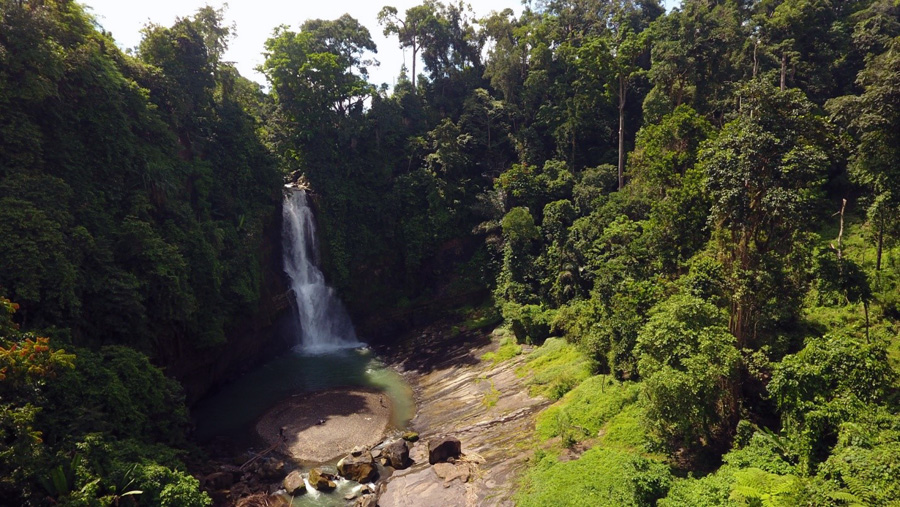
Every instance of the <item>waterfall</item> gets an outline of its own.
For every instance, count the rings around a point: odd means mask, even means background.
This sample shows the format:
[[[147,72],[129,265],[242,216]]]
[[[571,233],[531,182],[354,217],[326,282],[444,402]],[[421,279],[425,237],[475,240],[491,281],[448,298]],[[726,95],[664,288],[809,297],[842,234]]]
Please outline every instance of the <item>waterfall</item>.
[[[285,197],[283,208],[283,252],[285,271],[291,279],[291,287],[295,295],[300,331],[300,342],[295,350],[310,353],[325,353],[341,349],[358,347],[362,345],[357,339],[354,329],[346,310],[333,289],[326,285],[323,274],[317,266],[319,261],[317,239],[313,214],[307,199],[306,190],[290,189]]]

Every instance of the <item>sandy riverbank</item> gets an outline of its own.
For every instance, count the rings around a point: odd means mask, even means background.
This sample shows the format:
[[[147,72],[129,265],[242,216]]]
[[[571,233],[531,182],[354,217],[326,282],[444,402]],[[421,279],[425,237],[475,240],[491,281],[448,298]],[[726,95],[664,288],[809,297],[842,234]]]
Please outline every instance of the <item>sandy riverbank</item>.
[[[361,389],[345,388],[312,393],[299,394],[281,402],[262,416],[256,425],[256,432],[271,445],[281,442],[282,427],[284,435],[284,447],[280,450],[303,463],[324,463],[346,455],[356,446],[371,447],[381,442],[389,428],[392,408],[390,398],[383,393]]]

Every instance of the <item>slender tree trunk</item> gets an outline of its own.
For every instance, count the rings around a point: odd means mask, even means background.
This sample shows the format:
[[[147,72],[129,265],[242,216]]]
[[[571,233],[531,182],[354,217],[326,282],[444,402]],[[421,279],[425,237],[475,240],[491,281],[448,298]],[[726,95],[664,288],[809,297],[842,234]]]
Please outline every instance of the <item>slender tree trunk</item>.
[[[780,91],[785,91],[786,87],[786,79],[787,59],[787,55],[785,51],[782,54],[781,64],[780,87]]]
[[[416,64],[418,48],[416,43],[414,41],[412,47],[413,52],[412,63],[412,74],[411,79],[413,91],[414,94],[417,94],[416,83]]]
[[[884,225],[884,220],[883,213],[879,213],[879,218],[878,220],[879,224],[877,238],[876,266],[876,272],[879,272],[881,268],[882,253],[883,249]]]
[[[618,144],[618,189],[621,190],[624,186],[624,126],[626,98],[625,76],[620,74],[619,81],[619,121]]]
[[[868,300],[863,299],[863,303],[866,323],[866,335],[867,343],[870,343],[869,329],[870,325],[869,316],[868,304]]]

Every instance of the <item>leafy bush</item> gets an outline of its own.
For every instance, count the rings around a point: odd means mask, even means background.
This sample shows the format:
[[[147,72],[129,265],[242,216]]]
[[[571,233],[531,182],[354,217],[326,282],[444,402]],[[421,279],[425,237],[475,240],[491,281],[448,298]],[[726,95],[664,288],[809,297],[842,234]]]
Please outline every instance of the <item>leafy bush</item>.
[[[519,342],[531,344],[543,343],[550,334],[550,325],[555,314],[554,310],[546,310],[538,305],[520,305],[514,302],[504,303],[502,310],[503,316]]]
[[[639,369],[644,379],[644,391],[647,396],[647,422],[653,433],[671,451],[682,449],[696,451],[727,439],[730,420],[735,415],[738,401],[734,395],[734,385],[739,355],[735,345],[735,337],[728,332],[721,312],[713,305],[701,299],[690,296],[676,295],[657,306],[651,313],[651,317],[639,334],[635,353],[639,358]]]
[[[810,338],[802,351],[785,357],[774,369],[768,390],[781,412],[783,431],[792,442],[793,450],[800,459],[801,470],[808,473],[814,471],[816,464],[826,459],[835,443],[842,423],[855,421],[859,415],[866,412],[865,405],[883,403],[897,381],[897,374],[888,363],[885,343],[869,343],[839,334],[834,334],[819,338]]]

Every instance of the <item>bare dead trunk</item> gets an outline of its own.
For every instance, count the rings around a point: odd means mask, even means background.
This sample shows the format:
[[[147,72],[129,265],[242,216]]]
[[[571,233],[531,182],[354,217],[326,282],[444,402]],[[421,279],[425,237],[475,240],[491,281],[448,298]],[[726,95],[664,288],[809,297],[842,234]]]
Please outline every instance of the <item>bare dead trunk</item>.
[[[759,43],[757,40],[754,45],[753,58],[753,69],[752,76],[754,80],[757,77],[758,71],[758,51]]]

